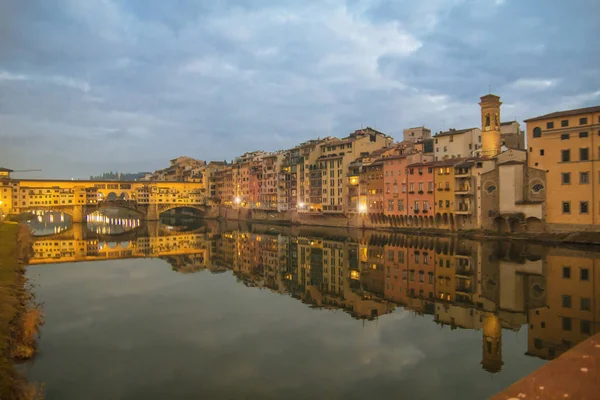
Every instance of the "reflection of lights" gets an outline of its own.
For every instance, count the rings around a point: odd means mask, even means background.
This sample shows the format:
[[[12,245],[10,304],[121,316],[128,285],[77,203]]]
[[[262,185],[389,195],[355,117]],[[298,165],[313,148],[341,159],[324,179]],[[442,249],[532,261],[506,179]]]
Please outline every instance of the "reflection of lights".
[[[350,278],[354,280],[356,280],[360,278],[360,276],[359,272],[355,270],[351,270],[350,273]]]

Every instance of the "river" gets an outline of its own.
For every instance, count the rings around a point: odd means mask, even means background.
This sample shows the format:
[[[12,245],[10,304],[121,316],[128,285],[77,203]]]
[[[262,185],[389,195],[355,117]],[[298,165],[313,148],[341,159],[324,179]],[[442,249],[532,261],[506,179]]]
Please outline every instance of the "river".
[[[129,221],[130,217],[71,226],[34,220],[31,224],[38,234],[28,272],[38,301],[43,303],[46,323],[41,330],[38,356],[25,367],[29,381],[44,383],[47,399],[381,399],[484,399],[505,388],[600,329],[600,276],[594,252],[521,243],[489,242],[322,228],[300,228],[196,222],[192,227],[172,221],[149,224]]]

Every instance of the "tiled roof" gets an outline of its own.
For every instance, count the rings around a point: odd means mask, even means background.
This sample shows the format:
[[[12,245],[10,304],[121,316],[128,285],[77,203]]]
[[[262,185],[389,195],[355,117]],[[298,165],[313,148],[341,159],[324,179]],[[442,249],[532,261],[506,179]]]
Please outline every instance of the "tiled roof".
[[[5,172],[13,172],[13,170],[6,168],[0,167],[0,171]]]
[[[517,121],[514,120],[512,121],[501,122],[501,126],[505,126],[510,125],[517,122]]]
[[[596,106],[577,109],[562,111],[555,112],[536,117],[525,120],[524,122],[530,122],[547,119],[554,118],[571,116],[591,113],[600,112],[600,105]]]
[[[466,129],[454,130],[444,131],[446,132],[441,132],[433,136],[433,138],[435,138],[445,136],[449,136],[453,135],[466,133],[475,129],[478,129],[476,128],[468,128]]]

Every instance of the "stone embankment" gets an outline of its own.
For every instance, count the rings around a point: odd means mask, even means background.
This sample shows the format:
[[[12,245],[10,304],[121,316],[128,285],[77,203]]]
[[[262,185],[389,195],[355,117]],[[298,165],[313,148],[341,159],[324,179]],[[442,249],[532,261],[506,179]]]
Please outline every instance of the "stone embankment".
[[[15,367],[15,362],[27,360],[34,356],[36,352],[36,341],[40,327],[43,322],[40,306],[36,304],[31,293],[27,287],[27,280],[25,276],[25,269],[31,250],[31,235],[26,226],[13,223],[0,223],[0,399],[21,400],[42,399],[41,389],[39,385],[28,383]]]
[[[597,334],[566,352],[556,359],[548,363],[495,396],[491,400],[547,399],[574,400],[596,399],[600,398],[600,334]]]
[[[225,207],[213,207],[207,211],[205,218],[229,221],[243,221],[251,223],[282,225],[293,225],[355,229],[374,229],[380,231],[413,234],[425,234],[433,236],[443,236],[454,235],[465,238],[480,240],[492,239],[513,240],[525,240],[550,244],[562,244],[590,246],[600,246],[600,232],[543,232],[539,231],[531,232],[499,232],[480,230],[461,230],[430,227],[404,226],[394,226],[374,220],[366,215],[327,215],[312,213],[282,212],[259,210],[238,209]]]

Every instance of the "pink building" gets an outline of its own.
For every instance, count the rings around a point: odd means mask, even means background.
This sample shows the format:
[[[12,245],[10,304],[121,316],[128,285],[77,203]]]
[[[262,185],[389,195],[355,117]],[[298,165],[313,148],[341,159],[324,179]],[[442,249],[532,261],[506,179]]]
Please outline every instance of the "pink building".
[[[415,163],[407,165],[407,189],[408,193],[407,200],[407,212],[409,225],[421,227],[428,227],[433,226],[433,218],[435,214],[434,179],[434,165],[432,161]]]

